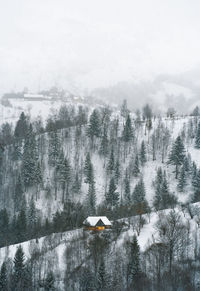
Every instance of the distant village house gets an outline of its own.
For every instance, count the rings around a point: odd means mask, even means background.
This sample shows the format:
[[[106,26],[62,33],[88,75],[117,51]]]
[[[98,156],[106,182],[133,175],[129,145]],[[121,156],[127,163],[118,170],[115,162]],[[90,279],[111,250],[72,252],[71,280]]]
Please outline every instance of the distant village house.
[[[43,94],[35,94],[31,93],[27,93],[23,95],[23,99],[25,100],[32,101],[38,101],[49,100],[52,98],[48,96],[44,96]]]

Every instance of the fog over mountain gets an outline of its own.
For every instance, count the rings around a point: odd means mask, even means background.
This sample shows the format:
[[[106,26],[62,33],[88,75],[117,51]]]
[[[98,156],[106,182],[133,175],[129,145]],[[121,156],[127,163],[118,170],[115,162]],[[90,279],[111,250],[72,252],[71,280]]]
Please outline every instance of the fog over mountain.
[[[188,71],[181,74],[174,75],[172,74],[165,74],[157,76],[154,80],[148,80],[136,82],[120,82],[110,87],[98,88],[92,91],[93,96],[100,98],[102,98],[106,101],[120,104],[124,100],[122,99],[127,99],[129,106],[133,109],[137,108],[141,108],[147,102],[152,104],[154,108],[155,112],[161,112],[166,111],[166,108],[173,106],[179,114],[182,113],[187,113],[191,111],[195,106],[200,105],[199,92],[200,92],[199,75],[199,70],[191,70],[193,71]]]
[[[79,0],[71,1],[59,0],[27,1],[23,0],[15,1],[7,0],[0,12],[0,32],[1,36],[0,55],[0,92],[15,90],[22,90],[25,86],[34,91],[56,85],[76,93],[89,94],[96,92],[110,92],[105,96],[116,94],[116,98],[128,97],[133,105],[142,99],[157,100],[161,105],[171,103],[171,99],[177,98],[177,106],[179,102],[179,96],[184,95],[186,100],[184,107],[188,108],[187,104],[188,96],[196,101],[198,95],[199,83],[198,79],[199,75],[198,66],[200,62],[200,41],[199,37],[200,21],[198,13],[200,4],[197,0],[188,1],[184,0],[167,1],[151,0],[134,1],[127,0],[125,4],[122,0],[98,1],[87,0],[83,1]],[[163,88],[165,82],[175,84],[174,89],[170,84],[170,90]],[[180,90],[177,93],[177,85],[185,88]],[[105,88],[100,90],[95,88]]]

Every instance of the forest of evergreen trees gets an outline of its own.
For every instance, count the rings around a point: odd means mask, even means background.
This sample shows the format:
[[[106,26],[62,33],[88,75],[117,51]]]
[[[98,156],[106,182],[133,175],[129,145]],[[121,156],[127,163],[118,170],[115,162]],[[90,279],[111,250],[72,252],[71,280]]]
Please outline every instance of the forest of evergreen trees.
[[[113,251],[113,255],[104,254],[104,250],[110,248],[113,242],[123,230],[123,224],[118,221],[122,218],[138,217],[138,225],[134,227],[138,236],[145,222],[144,214],[149,215],[155,211],[178,207],[185,209],[193,216],[189,203],[200,202],[200,170],[188,151],[188,145],[200,150],[200,128],[199,111],[196,107],[175,138],[162,117],[155,115],[149,105],[144,106],[142,111],[137,110],[134,114],[129,111],[125,100],[118,115],[109,107],[101,107],[93,109],[83,106],[76,107],[63,105],[56,114],[51,114],[44,125],[41,118],[34,120],[23,112],[14,127],[8,123],[3,124],[0,129],[0,202],[2,206],[0,213],[0,247],[18,243],[52,234],[80,228],[84,219],[89,215],[105,215],[114,222],[112,231],[85,238],[89,241],[88,252],[88,263],[80,265],[76,272],[66,274],[65,290],[197,290],[194,277],[197,270],[189,255],[190,244],[184,235],[188,230],[178,214],[172,210],[168,216],[162,217],[156,226],[160,235],[160,242],[153,243],[145,252],[141,254],[136,235],[124,242],[122,256]],[[0,290],[38,290],[35,286],[48,290],[58,290],[55,275],[49,271],[42,279],[33,273],[33,263],[30,259],[26,261],[22,248],[18,247],[13,263],[5,261],[2,265],[0,275]],[[144,171],[148,162],[157,162],[158,166],[152,181],[153,195],[151,203],[147,198]],[[98,200],[99,182],[99,174],[97,170],[97,158],[102,165],[104,193],[102,199]],[[184,193],[190,193],[187,203],[179,203],[179,196]],[[174,114],[170,109],[168,116],[172,125],[176,122]],[[171,176],[176,186],[176,194],[171,189]],[[199,260],[197,250],[195,260]],[[45,205],[46,209],[42,209],[41,205]],[[109,270],[109,264],[114,266]],[[166,287],[167,282],[171,287]]]

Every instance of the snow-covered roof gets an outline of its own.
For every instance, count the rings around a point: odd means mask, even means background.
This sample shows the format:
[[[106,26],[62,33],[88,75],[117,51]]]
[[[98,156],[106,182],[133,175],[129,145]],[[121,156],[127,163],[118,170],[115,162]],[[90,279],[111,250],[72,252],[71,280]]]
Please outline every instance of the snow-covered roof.
[[[104,225],[108,225],[110,226],[112,225],[108,218],[105,216],[89,216],[88,218],[84,220],[83,224],[85,225],[96,226],[96,225],[100,219],[104,224]]]

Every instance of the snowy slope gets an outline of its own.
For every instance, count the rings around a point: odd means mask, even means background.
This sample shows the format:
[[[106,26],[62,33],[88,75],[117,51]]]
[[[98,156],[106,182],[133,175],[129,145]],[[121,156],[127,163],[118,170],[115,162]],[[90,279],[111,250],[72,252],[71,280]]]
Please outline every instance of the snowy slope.
[[[137,151],[139,151],[142,140],[146,141],[147,147],[147,162],[143,168],[141,168],[141,174],[143,177],[146,190],[146,198],[151,206],[155,192],[152,183],[155,178],[157,169],[160,167],[167,172],[167,176],[169,184],[170,191],[178,197],[179,202],[186,202],[191,196],[191,187],[186,187],[186,191],[183,193],[178,193],[177,188],[177,182],[174,177],[174,167],[167,164],[167,156],[168,156],[173,142],[187,124],[192,117],[186,117],[177,117],[173,119],[163,117],[161,118],[156,118],[152,120],[152,128],[150,133],[145,134],[145,124],[143,123],[139,129],[135,133],[137,137],[136,142]],[[13,107],[11,108],[0,106],[0,111],[2,108],[2,113],[0,116],[0,122],[11,121],[16,122],[17,119],[22,111],[29,113],[33,119],[41,114],[44,122],[49,114],[58,110],[63,103],[61,101],[57,102],[47,101],[21,101],[14,98],[11,102]],[[46,146],[43,162],[43,170],[44,189],[41,189],[40,194],[40,198],[35,202],[43,217],[48,216],[50,219],[57,210],[61,210],[63,207],[60,194],[56,201],[52,190],[51,197],[47,197],[46,188],[47,184],[53,182],[52,175],[53,173],[48,164],[48,135],[44,134]],[[164,163],[162,163],[159,154],[154,162],[152,159],[151,135],[158,126],[160,122],[168,129],[171,136],[168,151]],[[97,204],[101,203],[105,196],[109,181],[109,177],[106,173],[106,169],[104,166],[104,161],[96,152],[91,153],[91,158],[94,168],[95,184],[96,190]],[[66,132],[70,132],[70,133],[71,139],[64,138],[62,146],[65,154],[69,159],[73,167],[74,163],[74,160],[76,152],[75,135],[75,129],[71,127],[70,131],[68,129],[59,131],[60,136],[64,137]],[[199,150],[194,149],[194,144],[189,144],[185,143],[186,151],[191,154],[191,158],[200,168],[200,157]],[[121,197],[123,193],[123,184],[124,174],[130,160],[134,152],[130,152],[125,163],[121,163],[121,175],[122,175],[118,189]],[[81,146],[80,153],[79,162],[84,162],[86,154],[90,150],[88,142],[83,139],[80,142]],[[82,182],[81,195],[72,198],[75,200],[82,202],[86,200],[88,189],[88,185]],[[119,120],[119,135],[122,133],[123,125],[125,121],[120,115],[119,111],[115,109],[111,116],[111,120],[118,118]],[[131,181],[131,194],[140,177],[136,178],[132,178]],[[27,199],[29,202],[32,195],[32,189],[27,191]],[[91,105],[90,112],[95,108]],[[135,115],[131,113],[131,117],[134,119]],[[58,194],[62,192],[58,189]],[[69,105],[72,103],[66,103]],[[106,163],[108,162],[108,156]]]
[[[65,272],[68,267],[70,268],[70,261],[67,260],[67,253],[74,247],[80,246],[76,251],[77,257],[77,266],[78,262],[86,260],[87,256],[87,251],[85,248],[87,240],[93,237],[92,232],[86,232],[81,229],[77,229],[72,231],[68,231],[63,233],[56,233],[46,237],[43,237],[37,240],[26,241],[26,242],[20,244],[12,245],[0,249],[0,262],[2,263],[5,259],[9,260],[9,259],[13,260],[18,246],[21,245],[25,254],[27,260],[37,251],[43,262],[47,261],[55,262],[51,265],[51,269],[57,278],[62,281],[64,280]],[[116,241],[111,242],[111,246],[112,252],[124,252],[124,243],[128,240],[132,238],[134,234],[137,236],[141,251],[143,252],[153,243],[158,242],[158,234],[155,225],[159,219],[159,215],[167,215],[172,210],[168,209],[163,211],[153,212],[149,215],[143,215],[146,221],[138,236],[135,227],[136,221],[139,221],[137,216],[119,220],[130,224],[130,226],[123,229],[122,233],[118,236]],[[180,208],[176,208],[173,210],[181,216],[182,221],[190,226],[191,250],[190,255],[192,259],[194,255],[193,251],[194,237],[195,232],[197,235],[197,239],[200,239],[200,230],[198,227],[195,215],[192,219],[186,211],[183,212]],[[41,272],[45,272],[46,264],[44,264]],[[196,203],[195,206],[200,208],[200,203]]]

